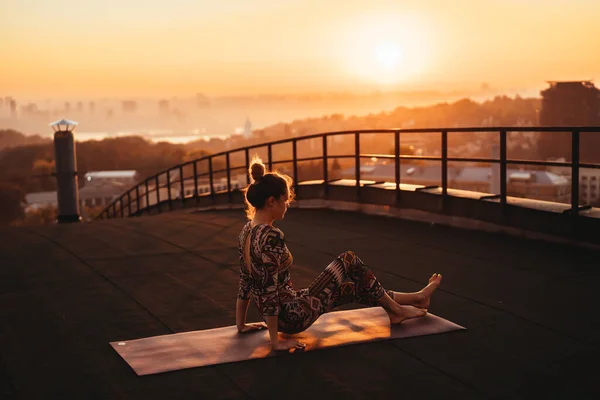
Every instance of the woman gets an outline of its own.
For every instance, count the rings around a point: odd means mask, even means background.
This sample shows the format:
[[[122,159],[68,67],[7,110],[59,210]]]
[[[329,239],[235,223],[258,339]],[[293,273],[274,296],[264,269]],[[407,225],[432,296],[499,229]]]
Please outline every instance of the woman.
[[[248,221],[239,235],[240,279],[236,307],[236,322],[239,333],[268,328],[272,349],[276,351],[301,350],[305,345],[295,340],[280,339],[278,332],[291,334],[304,331],[321,315],[338,306],[349,303],[359,303],[371,306],[382,306],[388,314],[391,324],[400,323],[406,319],[424,316],[429,305],[431,295],[441,282],[441,274],[433,274],[427,286],[417,293],[402,293],[385,290],[373,274],[354,253],[347,251],[338,256],[308,288],[299,290],[293,289],[290,277],[290,269],[293,259],[285,243],[283,232],[273,226],[273,221],[283,219],[289,204],[293,200],[292,179],[288,176],[276,172],[266,173],[262,162],[259,158],[251,163],[250,172],[253,182],[245,191]],[[246,324],[246,316],[250,297],[266,323]]]

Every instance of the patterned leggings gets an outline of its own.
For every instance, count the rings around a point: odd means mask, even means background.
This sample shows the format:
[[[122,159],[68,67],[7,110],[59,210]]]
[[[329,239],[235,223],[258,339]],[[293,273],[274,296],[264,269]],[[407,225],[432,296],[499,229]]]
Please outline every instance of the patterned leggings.
[[[373,274],[353,252],[348,251],[341,254],[333,261],[327,267],[308,288],[297,291],[295,296],[287,296],[281,299],[282,308],[279,317],[279,331],[286,333],[295,333],[303,331],[313,324],[320,315],[331,311],[336,307],[350,303],[359,303],[370,306],[376,306],[386,291],[391,298],[393,292],[385,290]]]

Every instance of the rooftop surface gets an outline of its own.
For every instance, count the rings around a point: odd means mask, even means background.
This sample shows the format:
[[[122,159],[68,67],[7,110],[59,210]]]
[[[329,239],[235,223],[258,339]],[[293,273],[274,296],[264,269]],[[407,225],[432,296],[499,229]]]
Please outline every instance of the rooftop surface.
[[[0,399],[68,398],[121,399],[141,398],[248,399],[281,398],[289,399],[498,398],[598,398],[597,361],[600,357],[600,320],[598,290],[600,251],[409,221],[339,211],[292,209],[279,224],[294,258],[292,277],[296,288],[306,287],[338,253],[352,249],[367,263],[386,288],[402,291],[419,290],[433,272],[443,273],[443,283],[432,299],[430,312],[468,328],[464,331],[341,347],[331,349],[138,377],[108,342],[234,325],[238,277],[237,236],[245,221],[242,210],[200,212],[182,211],[146,217],[36,227],[0,229]],[[259,318],[251,307],[249,321]]]

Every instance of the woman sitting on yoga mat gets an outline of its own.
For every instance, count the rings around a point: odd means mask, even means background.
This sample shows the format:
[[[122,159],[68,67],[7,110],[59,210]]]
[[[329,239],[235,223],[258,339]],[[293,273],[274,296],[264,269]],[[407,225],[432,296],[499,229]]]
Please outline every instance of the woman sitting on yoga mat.
[[[397,324],[407,319],[425,316],[432,294],[441,282],[442,274],[432,274],[427,286],[418,292],[404,293],[385,290],[373,274],[353,252],[346,251],[333,260],[307,289],[294,290],[290,277],[290,268],[294,260],[285,243],[283,232],[272,225],[274,220],[282,220],[293,197],[292,180],[289,176],[275,172],[266,173],[261,159],[252,161],[250,172],[253,182],[246,190],[247,217],[250,221],[244,226],[239,236],[240,278],[236,307],[236,320],[238,331],[242,333],[268,328],[273,350],[303,349],[305,345],[295,340],[284,340],[279,338],[278,332],[292,334],[306,330],[319,316],[347,303],[359,303],[371,306],[382,306],[388,314],[391,324]],[[266,323],[246,324],[246,316],[250,297]]]

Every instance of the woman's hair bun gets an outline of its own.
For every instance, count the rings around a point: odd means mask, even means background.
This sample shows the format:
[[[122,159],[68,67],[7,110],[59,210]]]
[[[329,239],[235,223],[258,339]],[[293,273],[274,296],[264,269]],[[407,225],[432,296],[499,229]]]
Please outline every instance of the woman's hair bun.
[[[261,180],[261,179],[265,174],[265,167],[263,163],[261,162],[254,162],[250,167],[252,179],[257,182]]]

